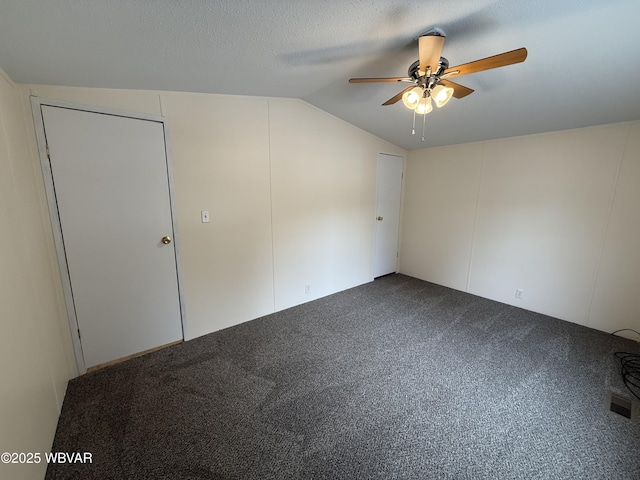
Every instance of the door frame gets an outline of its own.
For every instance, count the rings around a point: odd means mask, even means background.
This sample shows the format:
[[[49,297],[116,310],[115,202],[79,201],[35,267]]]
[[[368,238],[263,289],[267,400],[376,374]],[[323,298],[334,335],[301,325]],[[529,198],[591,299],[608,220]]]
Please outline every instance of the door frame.
[[[180,260],[179,238],[177,227],[173,194],[173,183],[171,151],[166,118],[161,116],[127,112],[115,109],[73,103],[64,101],[52,100],[36,96],[30,96],[36,137],[42,171],[56,253],[61,279],[73,349],[79,376],[86,373],[87,369],[85,364],[72,290],[70,276],[65,252],[60,219],[56,200],[53,177],[48,153],[43,115],[41,107],[48,106],[148,121],[156,122],[162,124],[164,137],[164,145],[166,162],[173,243],[176,267],[179,304],[183,339],[187,337],[186,326],[186,316]]]

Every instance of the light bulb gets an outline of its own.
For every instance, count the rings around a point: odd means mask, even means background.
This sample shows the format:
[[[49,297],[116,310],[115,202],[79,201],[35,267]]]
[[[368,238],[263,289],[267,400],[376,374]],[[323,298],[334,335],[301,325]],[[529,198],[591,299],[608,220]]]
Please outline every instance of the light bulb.
[[[443,86],[445,85],[438,84],[433,90],[432,95],[435,103],[438,108],[442,107],[449,101],[452,96],[454,92],[453,88]]]
[[[416,113],[424,115],[430,113],[433,109],[430,96],[424,96],[426,97],[421,98],[416,107],[415,110]]]
[[[402,97],[402,100],[405,106],[410,109],[415,109],[419,101],[423,94],[422,88],[418,87],[414,87],[414,88],[404,93]]]

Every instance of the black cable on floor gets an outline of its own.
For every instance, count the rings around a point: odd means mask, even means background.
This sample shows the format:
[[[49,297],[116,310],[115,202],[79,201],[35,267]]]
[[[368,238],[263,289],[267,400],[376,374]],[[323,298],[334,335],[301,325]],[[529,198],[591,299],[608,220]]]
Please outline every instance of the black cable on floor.
[[[620,359],[622,366],[622,375],[624,383],[630,391],[636,398],[640,399],[640,355],[627,352],[616,352],[615,355]]]
[[[614,335],[618,333],[618,332],[627,331],[631,331],[639,335],[640,337],[640,332],[637,331],[633,329],[628,328],[624,328],[615,331],[610,334],[613,335]]]
[[[636,398],[640,399],[640,355],[627,352],[615,352],[616,357],[620,359],[622,367],[621,373],[624,383],[630,391]],[[611,333],[611,336],[623,331],[632,331],[640,336],[640,332],[629,328],[622,328]]]

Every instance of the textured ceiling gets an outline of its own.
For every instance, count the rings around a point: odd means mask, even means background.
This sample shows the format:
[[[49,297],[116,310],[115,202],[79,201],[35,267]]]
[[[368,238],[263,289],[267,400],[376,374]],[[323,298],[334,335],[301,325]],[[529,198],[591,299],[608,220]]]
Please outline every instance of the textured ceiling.
[[[201,0],[0,0],[0,65],[15,82],[95,87],[186,91],[299,98],[407,150],[629,120],[640,118],[640,26],[640,2],[636,0],[510,0],[245,0],[223,1]],[[421,142],[421,121],[416,136],[411,135],[412,113],[400,103],[382,108],[381,104],[403,88],[402,84],[348,84],[349,77],[376,76],[405,76],[408,66],[417,59],[417,36],[435,26],[442,28],[447,36],[443,54],[452,66],[525,46],[530,53],[525,63],[457,78],[457,82],[476,90],[473,94],[435,110],[426,117],[426,140]]]

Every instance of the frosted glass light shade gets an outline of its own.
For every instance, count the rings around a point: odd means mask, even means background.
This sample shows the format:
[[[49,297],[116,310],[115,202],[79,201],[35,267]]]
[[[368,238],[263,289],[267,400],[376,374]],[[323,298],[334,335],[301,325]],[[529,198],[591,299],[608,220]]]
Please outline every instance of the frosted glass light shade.
[[[430,113],[433,109],[430,96],[426,96],[426,97],[421,98],[416,107],[415,109],[415,113],[424,115]]]
[[[454,92],[453,88],[442,86],[444,85],[438,85],[433,89],[432,94],[433,98],[436,105],[439,108],[445,105],[451,98]]]
[[[423,90],[419,87],[414,87],[414,88],[404,93],[402,97],[402,100],[405,106],[410,109],[415,109],[419,102],[423,94]]]

